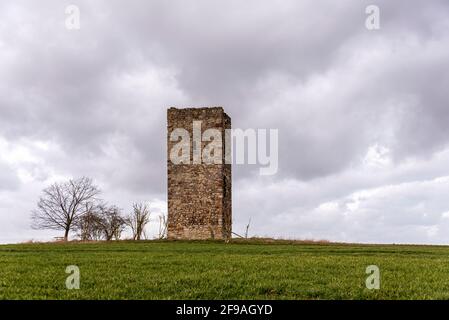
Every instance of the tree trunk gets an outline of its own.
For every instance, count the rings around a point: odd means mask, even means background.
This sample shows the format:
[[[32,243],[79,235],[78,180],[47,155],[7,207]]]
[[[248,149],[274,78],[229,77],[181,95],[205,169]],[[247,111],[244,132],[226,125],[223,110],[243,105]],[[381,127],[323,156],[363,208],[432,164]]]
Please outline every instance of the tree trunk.
[[[64,237],[64,241],[68,241],[69,229],[66,229],[65,232]]]

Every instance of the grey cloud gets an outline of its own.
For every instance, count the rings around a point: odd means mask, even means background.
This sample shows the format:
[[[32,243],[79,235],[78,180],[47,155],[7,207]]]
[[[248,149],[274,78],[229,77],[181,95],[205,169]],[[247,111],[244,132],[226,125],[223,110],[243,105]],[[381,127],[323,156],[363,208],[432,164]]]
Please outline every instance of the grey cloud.
[[[9,164],[2,162],[0,157],[0,192],[4,190],[11,191],[17,190],[17,189],[20,185],[20,181],[15,171]]]
[[[165,113],[168,106],[222,105],[233,119],[233,126],[241,128],[278,128],[280,140],[280,173],[255,185],[254,193],[262,192],[264,183],[272,182],[289,190],[285,196],[257,198],[246,196],[247,180],[257,179],[251,166],[234,166],[236,222],[246,221],[255,207],[261,214],[258,223],[263,224],[296,211],[307,212],[320,203],[343,198],[356,190],[382,186],[399,180],[393,170],[384,173],[385,177],[359,177],[353,170],[373,144],[381,144],[389,149],[394,166],[398,167],[411,159],[429,159],[428,166],[419,173],[402,173],[404,180],[433,178],[434,174],[446,175],[432,156],[448,147],[448,67],[448,1],[376,1],[381,9],[381,30],[371,32],[365,29],[365,8],[371,1],[336,2],[332,1],[199,1],[187,6],[184,1],[75,1],[81,10],[81,30],[72,33],[64,28],[64,3],[55,1],[0,3],[0,135],[15,145],[23,138],[51,141],[61,151],[41,153],[46,168],[36,175],[38,182],[53,174],[74,176],[89,175],[101,182],[105,189],[125,193],[127,199],[144,196],[162,198],[165,192]],[[279,234],[283,223],[268,229],[258,229],[271,234]],[[11,167],[3,169],[10,176],[8,185],[14,185]],[[324,224],[316,229],[324,236],[329,228]],[[289,189],[290,180],[296,188]],[[324,180],[328,187],[320,188]],[[410,236],[406,229],[404,239]]]

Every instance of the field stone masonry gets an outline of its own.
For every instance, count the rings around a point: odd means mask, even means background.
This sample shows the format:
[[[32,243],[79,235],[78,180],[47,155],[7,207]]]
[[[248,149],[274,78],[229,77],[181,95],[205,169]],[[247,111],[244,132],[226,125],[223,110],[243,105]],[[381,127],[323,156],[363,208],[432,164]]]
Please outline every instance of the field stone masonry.
[[[168,218],[167,235],[169,239],[186,239],[190,240],[209,239],[231,239],[232,227],[232,181],[231,164],[225,164],[225,129],[231,129],[231,119],[224,111],[222,107],[208,107],[206,108],[169,108],[167,112],[167,145],[168,193]],[[193,150],[194,146],[193,131],[193,121],[201,121],[201,134],[208,129],[218,129],[221,133],[222,159],[221,164],[193,164]],[[170,134],[177,128],[186,129],[190,135],[190,164],[174,164],[170,159],[170,151],[177,141],[170,141]],[[201,141],[201,150],[210,142]]]

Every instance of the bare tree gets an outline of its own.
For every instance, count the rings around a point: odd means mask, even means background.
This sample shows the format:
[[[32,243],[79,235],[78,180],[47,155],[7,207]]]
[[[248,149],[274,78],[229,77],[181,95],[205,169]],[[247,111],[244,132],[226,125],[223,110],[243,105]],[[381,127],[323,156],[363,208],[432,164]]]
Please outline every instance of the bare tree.
[[[87,211],[89,207],[89,203],[93,203],[97,201],[97,196],[101,191],[95,186],[90,178],[85,177],[75,180],[71,180],[61,183],[55,183],[49,187],[43,190],[43,194],[37,204],[37,209],[32,212],[32,227],[36,229],[45,229],[60,230],[64,231],[64,240],[67,241],[70,232],[80,219]]]
[[[114,206],[109,206],[103,205],[99,207],[99,217],[100,215],[99,224],[99,228],[102,232],[105,240],[109,241],[113,239],[118,240],[120,239],[122,233],[125,228],[126,224],[126,220],[121,216],[121,211],[118,207]]]
[[[148,204],[144,203],[133,203],[133,211],[126,220],[126,224],[131,228],[133,235],[133,240],[140,240],[145,234],[145,226],[149,223],[150,219],[150,212]]]

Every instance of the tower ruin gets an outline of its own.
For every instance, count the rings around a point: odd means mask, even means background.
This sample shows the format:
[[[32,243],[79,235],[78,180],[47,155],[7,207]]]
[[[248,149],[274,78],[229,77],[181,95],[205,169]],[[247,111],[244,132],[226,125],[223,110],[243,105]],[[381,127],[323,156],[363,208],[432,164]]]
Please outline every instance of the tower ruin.
[[[167,112],[167,145],[168,193],[168,225],[167,230],[169,239],[230,239],[232,230],[232,223],[231,164],[225,161],[226,129],[231,129],[231,119],[224,111],[222,107],[212,107],[208,108],[170,108]],[[222,152],[214,151],[216,158],[213,163],[205,163],[204,149],[212,142],[217,146],[221,148]],[[178,155],[178,150],[190,152],[181,161],[173,161],[173,157]],[[213,139],[208,135],[211,131],[222,134],[220,140],[217,135]],[[182,132],[189,138],[181,145],[184,149],[180,148]]]

